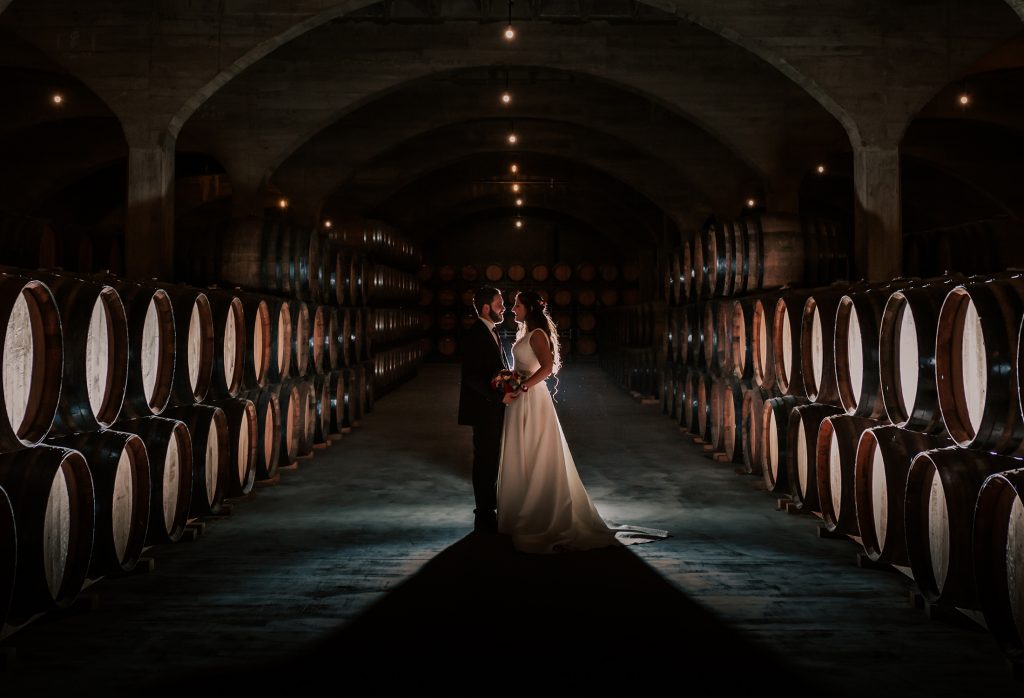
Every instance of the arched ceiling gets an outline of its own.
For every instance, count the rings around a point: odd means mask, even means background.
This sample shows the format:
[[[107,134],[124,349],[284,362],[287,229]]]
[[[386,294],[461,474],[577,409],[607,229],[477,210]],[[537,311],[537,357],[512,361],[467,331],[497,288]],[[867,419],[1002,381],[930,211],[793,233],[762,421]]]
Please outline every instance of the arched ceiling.
[[[416,183],[462,158],[488,159],[488,123],[505,115],[492,99],[501,87],[500,72],[507,65],[527,76],[509,113],[525,124],[544,124],[532,153],[561,157],[621,184],[678,223],[708,211],[725,212],[745,190],[759,189],[773,208],[794,208],[801,181],[814,164],[865,145],[895,149],[915,116],[944,119],[938,96],[985,59],[1006,67],[994,49],[1021,32],[1019,0],[900,2],[859,0],[795,3],[753,3],[748,0],[530,0],[513,6],[520,37],[510,44],[500,39],[506,5],[485,0],[365,0],[240,3],[177,3],[83,0],[71,8],[59,0],[0,0],[0,27],[36,52],[34,69],[63,70],[94,93],[103,110],[115,116],[130,148],[174,147],[207,154],[223,164],[237,198],[259,203],[261,192],[283,190],[313,213],[325,202],[348,199],[379,211],[401,191],[417,191]],[[1012,104],[985,117],[1011,129],[1020,107]]]

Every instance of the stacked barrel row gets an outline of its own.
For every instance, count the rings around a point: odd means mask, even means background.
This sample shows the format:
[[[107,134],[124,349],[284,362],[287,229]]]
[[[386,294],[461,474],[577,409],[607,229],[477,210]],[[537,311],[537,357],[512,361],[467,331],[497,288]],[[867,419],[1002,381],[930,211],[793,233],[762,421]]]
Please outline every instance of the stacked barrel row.
[[[363,364],[346,364],[342,356],[354,353],[349,335],[338,332],[337,309],[258,294],[127,280],[108,275],[87,276],[8,268],[0,277],[0,329],[3,348],[0,437],[0,631],[9,632],[47,610],[69,604],[88,580],[132,569],[146,545],[179,541],[189,520],[219,512],[224,499],[248,495],[257,480],[273,479],[279,467],[307,454],[362,418],[371,397]]]
[[[383,326],[371,317],[379,310],[414,307],[419,294],[419,283],[413,272],[421,260],[413,245],[388,226],[380,222],[355,220],[339,223],[324,232],[279,218],[251,218],[234,220],[187,244],[191,247],[189,277],[197,279],[216,279],[227,285],[330,306],[349,316],[341,331],[350,332],[355,353],[346,356],[356,363],[369,375],[371,392],[376,374],[372,353],[411,342],[422,337],[422,327],[405,321],[393,324],[385,312]],[[414,375],[417,363],[413,363],[401,376]],[[381,338],[372,336],[379,326],[383,332]]]
[[[678,247],[666,250],[658,261],[666,303],[680,305],[712,297],[737,296],[792,285],[813,286],[849,276],[849,239],[843,227],[825,219],[784,213],[759,213],[733,219],[713,219],[701,229],[687,236]]]
[[[606,310],[603,316],[600,364],[621,386],[642,396],[657,396],[659,392],[660,360],[658,348],[665,333],[664,321],[666,316],[666,304],[659,301],[612,308]]]
[[[472,300],[477,289],[485,285],[495,286],[506,293],[506,307],[511,308],[513,293],[523,290],[537,291],[547,302],[550,313],[559,331],[562,356],[589,359],[597,354],[601,313],[603,309],[636,303],[639,297],[639,271],[636,265],[596,264],[587,262],[574,266],[565,263],[524,265],[518,263],[435,267],[423,264],[418,274],[421,284],[419,301],[424,329],[431,331],[435,358],[452,359],[458,354],[459,335],[477,320]],[[501,331],[511,335],[517,331],[514,322],[507,317]]]
[[[64,230],[58,234],[45,220],[6,211],[0,211],[0,259],[4,264],[22,268],[61,268],[72,272],[89,273],[105,270],[121,273],[124,269],[124,235],[116,231],[92,229],[87,231],[67,229],[67,222]]]
[[[779,291],[734,299],[714,299],[666,310],[663,380],[663,410],[720,459],[744,464],[742,470],[762,477],[768,491],[788,498],[790,509],[820,515],[826,530],[854,538],[869,559],[907,569],[926,598],[933,603],[982,611],[988,626],[1011,656],[1024,650],[1024,422],[1022,373],[1024,356],[1024,275],[1008,273],[984,277],[949,276]]]

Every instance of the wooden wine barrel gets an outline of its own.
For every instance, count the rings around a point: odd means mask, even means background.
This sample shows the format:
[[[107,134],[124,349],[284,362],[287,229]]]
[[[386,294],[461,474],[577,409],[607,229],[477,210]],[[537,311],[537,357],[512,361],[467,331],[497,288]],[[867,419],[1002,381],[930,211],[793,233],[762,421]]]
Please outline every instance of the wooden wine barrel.
[[[291,363],[289,375],[294,378],[305,376],[309,371],[311,363],[312,328],[311,324],[312,320],[309,307],[303,300],[288,301],[290,308],[290,315],[292,323],[291,331],[292,342]]]
[[[1024,469],[1016,469],[989,476],[984,482],[975,505],[973,547],[975,575],[979,602],[988,628],[1002,648],[1005,655],[1012,659],[1024,656]]]
[[[311,302],[317,300],[320,296],[323,283],[323,262],[321,248],[321,235],[315,227],[293,224],[288,227],[288,231],[291,238],[290,248],[293,255],[293,263],[295,271],[295,286],[294,291],[299,298]]]
[[[688,432],[692,435],[697,435],[698,431],[698,418],[697,385],[700,378],[700,371],[691,367],[688,371],[685,380],[685,398],[679,409],[681,410],[682,416],[681,418],[684,422]]]
[[[888,425],[875,427],[865,431],[859,441],[855,461],[855,500],[859,531],[864,552],[871,560],[905,567],[910,565],[906,548],[904,522],[905,485],[913,458],[920,452],[949,446],[953,444],[946,436],[929,436]]]
[[[765,294],[760,296],[748,296],[726,303],[723,312],[729,323],[728,329],[729,345],[728,353],[729,362],[723,367],[723,371],[743,380],[754,380],[755,353],[765,347],[760,342],[755,345],[755,326],[754,322],[755,306],[759,300],[762,305],[762,314],[757,326],[757,331],[769,328],[770,324],[765,327],[763,311],[777,300],[777,296]],[[764,335],[770,348],[770,330]]]
[[[835,369],[840,401],[848,414],[876,418],[884,417],[885,413],[879,374],[879,331],[884,304],[893,290],[897,289],[901,284],[865,289],[842,297],[836,314],[835,335]]]
[[[530,274],[533,281],[540,283],[545,282],[549,278],[550,272],[549,268],[543,264],[537,264],[532,267]]]
[[[111,281],[110,285],[118,291],[124,304],[128,322],[129,346],[129,363],[125,397],[120,418],[136,418],[161,414],[170,403],[176,357],[175,322],[171,298],[165,290],[125,281]]]
[[[808,403],[793,408],[790,412],[787,435],[788,444],[786,468],[790,491],[798,509],[802,511],[820,511],[817,485],[816,466],[816,448],[819,428],[823,418],[844,413],[842,409],[833,405]]]
[[[277,474],[280,458],[282,439],[282,417],[280,401],[280,384],[250,392],[247,397],[255,404],[257,420],[257,445],[254,463],[255,480],[262,481],[271,479]]]
[[[712,291],[709,287],[709,263],[708,240],[706,231],[702,229],[697,232],[693,240],[693,246],[691,252],[691,266],[690,275],[692,279],[691,302],[706,300],[712,295]]]
[[[939,407],[935,366],[936,336],[940,307],[951,289],[965,281],[963,277],[953,276],[942,279],[934,279],[923,285],[894,291],[889,297],[884,307],[879,332],[879,368],[882,399],[888,419],[897,426],[915,431],[930,433],[945,432]]]
[[[150,518],[151,494],[151,470],[147,450],[141,437],[131,433],[108,430],[70,436],[49,441],[48,445],[78,451],[85,457],[93,480],[95,508],[95,526],[93,547],[88,576],[97,579],[116,572],[129,571],[134,568],[143,550]]]
[[[12,505],[9,497],[4,489],[0,486],[0,630],[7,623],[9,611],[14,590],[17,567],[17,541],[16,522]]]
[[[359,306],[365,306],[367,302],[367,286],[366,281],[370,271],[370,264],[366,258],[361,254],[353,254],[350,261],[349,286],[349,301],[352,305]]]
[[[266,298],[254,294],[238,293],[238,297],[242,304],[242,314],[245,321],[245,348],[243,366],[243,386],[249,390],[256,390],[266,385],[269,376],[274,344],[274,332],[271,305]]]
[[[342,434],[347,430],[344,425],[345,411],[345,382],[342,368],[329,374],[330,392],[331,399],[330,410],[330,421],[329,436],[333,439],[341,438]]]
[[[322,270],[321,274],[322,282],[320,298],[323,302],[332,305],[343,305],[346,301],[346,287],[347,281],[345,268],[346,258],[335,242],[328,239],[322,239],[321,244]]]
[[[673,305],[679,305],[684,302],[683,297],[682,285],[684,281],[684,277],[681,265],[681,252],[677,249],[669,250],[664,279],[664,294],[666,301]]]
[[[295,464],[298,458],[301,438],[302,420],[302,406],[298,387],[293,380],[277,386],[279,399],[280,415],[280,444],[278,465],[282,467],[288,467]]]
[[[751,325],[751,342],[753,377],[754,384],[772,392],[776,389],[775,360],[773,341],[773,331],[775,311],[778,299],[768,296],[754,301]]]
[[[338,364],[337,368],[345,368],[355,361],[352,352],[352,334],[353,330],[351,320],[351,313],[349,308],[339,308],[338,315],[333,342],[336,348]]]
[[[215,407],[220,408],[224,412],[227,428],[227,462],[225,468],[225,498],[235,498],[247,495],[254,486],[259,445],[259,439],[262,434],[259,430],[259,421],[255,402],[246,398],[230,398],[211,403]]]
[[[717,450],[718,444],[712,442],[711,427],[711,396],[713,389],[713,377],[708,373],[702,372],[698,375],[695,387],[697,405],[696,424],[697,428],[696,432],[692,432],[704,442],[711,445],[713,449]]]
[[[39,275],[53,293],[61,317],[63,345],[63,363],[59,402],[52,428],[49,432],[50,436],[108,428],[119,417],[127,386],[129,345],[126,311],[119,295],[113,287],[70,276],[58,275]]]
[[[553,296],[553,301],[556,306],[562,306],[562,307],[570,305],[572,301],[572,293],[569,289],[561,288],[556,290]]]
[[[323,374],[328,368],[329,361],[326,346],[329,335],[328,320],[326,313],[326,306],[318,305],[311,308],[310,313],[311,318],[310,327],[308,358],[309,374]]]
[[[771,341],[774,359],[773,371],[775,379],[775,385],[779,393],[785,395],[804,395],[804,390],[800,349],[800,336],[803,308],[810,291],[805,290],[794,290],[781,295],[777,301],[773,316],[772,335]]]
[[[711,296],[731,295],[734,283],[736,258],[734,247],[734,240],[731,226],[724,221],[714,220],[702,231],[705,238],[704,249],[706,256],[704,262],[708,291]]]
[[[979,609],[975,574],[972,529],[979,493],[986,478],[994,474],[1024,467],[1024,460],[955,447],[920,452],[914,457],[906,480],[905,515],[907,550],[914,579],[922,595],[929,601],[967,609]]]
[[[442,356],[449,357],[454,356],[457,350],[457,340],[452,335],[443,335],[438,340],[438,351]]]
[[[271,336],[270,341],[270,355],[268,364],[267,383],[278,383],[288,379],[291,373],[293,345],[293,325],[290,305],[287,301],[268,298]]]
[[[510,281],[517,283],[523,281],[526,277],[527,272],[525,266],[521,264],[510,264],[507,270],[507,276]]]
[[[732,332],[733,328],[732,309],[732,301],[723,300],[717,302],[717,308],[715,318],[716,326],[715,330],[716,338],[714,349],[713,365],[716,366],[720,375],[733,376],[733,370],[734,362],[731,354],[733,342]]]
[[[299,421],[298,428],[298,446],[297,457],[301,459],[312,457],[315,440],[315,435],[317,419],[316,400],[313,383],[306,379],[300,379],[293,382],[293,386],[297,389]]]
[[[254,217],[234,219],[219,235],[219,248],[213,255],[219,262],[217,276],[226,284],[250,289],[275,292],[285,290],[282,286],[289,283],[290,266],[281,255],[287,252],[287,237],[283,224],[279,221]]]
[[[581,281],[587,283],[594,281],[597,276],[597,267],[592,262],[582,262],[577,266],[576,273],[577,278]]]
[[[245,370],[247,347],[247,328],[244,307],[241,299],[233,292],[211,289],[206,292],[210,305],[213,329],[213,361],[208,399],[217,400],[236,397],[242,389]]]
[[[741,409],[741,433],[742,459],[746,473],[756,475],[762,475],[762,458],[761,449],[762,417],[764,409],[764,404],[770,397],[769,392],[758,386],[751,386],[744,391]]]
[[[192,287],[169,284],[161,287],[169,296],[174,318],[175,363],[170,401],[171,406],[190,405],[205,400],[211,386],[214,360],[214,337],[213,316],[208,296],[201,290]]]
[[[674,366],[670,364],[663,364],[660,370],[660,376],[661,382],[660,389],[662,413],[675,418],[677,407],[674,402],[675,396],[675,375]]]
[[[16,275],[2,274],[0,278],[0,328],[3,352],[2,387],[0,394],[0,450],[13,450],[38,444],[49,432],[56,416],[62,382],[63,360],[63,341],[60,315],[54,296],[44,283]]]
[[[353,365],[362,361],[364,357],[365,339],[365,316],[362,308],[355,308],[351,310],[350,321],[351,336],[350,337],[350,357]]]
[[[802,396],[788,395],[786,396],[774,397],[764,401],[761,416],[761,471],[767,489],[772,492],[787,492],[790,488],[787,469],[788,451],[793,445],[788,440],[790,414],[793,408],[807,403],[806,398]]]
[[[490,282],[498,282],[503,278],[504,274],[503,268],[498,264],[490,264],[485,267],[484,274],[485,279]]]
[[[339,331],[339,309],[327,306],[323,306],[324,318],[323,357],[322,364],[323,372],[327,373],[338,369],[341,365],[338,339]]]
[[[745,238],[748,256],[745,286],[747,291],[759,291],[817,282],[818,278],[809,278],[807,272],[807,257],[804,228],[799,216],[763,213],[744,216],[737,224]]]
[[[718,347],[719,339],[717,318],[720,304],[714,299],[710,299],[701,304],[702,342],[703,360],[710,373],[716,375],[720,373],[720,366],[718,362],[720,354]]]
[[[313,392],[315,413],[314,418],[314,435],[313,440],[314,446],[321,447],[331,444],[331,420],[332,400],[331,383],[328,375],[319,374],[313,377]]]
[[[229,434],[226,416],[220,408],[209,405],[200,404],[172,408],[166,411],[165,416],[182,421],[188,428],[192,443],[193,489],[188,516],[193,517],[215,514],[219,510],[224,498],[230,465],[229,458]]]
[[[569,281],[573,275],[573,271],[571,266],[565,263],[556,263],[553,268],[552,274],[555,280],[562,283]]]
[[[938,401],[947,432],[961,446],[1008,454],[1018,452],[1024,439],[1024,427],[1019,400],[1018,355],[1019,332],[1024,309],[1024,277],[1016,275],[991,281],[975,281],[957,286],[950,291],[940,309],[936,338],[935,368],[938,384]]]
[[[478,279],[479,275],[477,268],[473,265],[468,264],[462,266],[460,274],[463,281],[474,282]]]
[[[597,353],[598,349],[597,341],[593,336],[585,335],[579,335],[576,340],[575,348],[577,355],[584,356],[591,356]]]
[[[818,494],[823,521],[828,531],[851,535],[859,535],[855,498],[855,470],[858,445],[863,431],[883,424],[878,420],[848,415],[839,415],[825,418],[819,426],[816,453],[816,473]]]
[[[119,431],[138,435],[145,445],[148,457],[151,500],[145,543],[149,545],[178,542],[183,535],[191,505],[193,486],[193,460],[192,439],[186,424],[176,419],[153,416],[118,422],[114,427]]]
[[[836,317],[840,302],[849,289],[848,284],[835,284],[828,287],[816,289],[806,298],[802,311],[799,336],[801,369],[804,392],[811,401],[823,404],[841,405],[835,370],[835,333]]]
[[[70,606],[82,588],[87,577],[95,530],[95,503],[92,477],[83,454],[73,450],[42,445],[29,449],[0,455],[0,486],[8,493],[14,513],[18,556],[13,595],[7,621],[14,626],[22,625],[40,613]]]
[[[738,463],[742,462],[742,426],[743,387],[740,381],[730,376],[714,378],[711,409],[712,418],[711,435],[711,443],[721,445],[721,450],[728,458],[730,462]]]

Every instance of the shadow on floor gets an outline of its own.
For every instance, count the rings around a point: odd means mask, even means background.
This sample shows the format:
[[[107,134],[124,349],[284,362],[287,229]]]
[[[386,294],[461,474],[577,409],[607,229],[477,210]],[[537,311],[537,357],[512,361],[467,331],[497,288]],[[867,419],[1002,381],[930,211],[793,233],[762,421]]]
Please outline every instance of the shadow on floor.
[[[323,683],[348,693],[354,684],[367,687],[356,695],[407,689],[425,692],[503,694],[524,689],[587,688],[605,695],[614,687],[628,692],[647,687],[667,687],[670,694],[687,695],[711,687],[725,696],[741,690],[757,690],[759,696],[780,680],[791,695],[826,687],[764,646],[753,644],[667,582],[626,547],[550,556],[525,555],[514,550],[505,536],[471,534],[442,552],[349,624],[306,652],[266,666],[190,678],[177,687],[160,686],[162,694],[180,696],[183,685],[217,687],[261,695]],[[839,695],[831,685],[829,695]]]

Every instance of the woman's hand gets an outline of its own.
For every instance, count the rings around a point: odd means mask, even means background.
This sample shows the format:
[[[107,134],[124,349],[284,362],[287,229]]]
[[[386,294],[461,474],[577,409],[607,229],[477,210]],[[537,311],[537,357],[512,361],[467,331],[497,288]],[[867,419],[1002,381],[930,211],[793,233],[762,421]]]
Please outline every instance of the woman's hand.
[[[510,405],[513,401],[519,397],[520,393],[519,391],[513,391],[515,392],[506,393],[502,400],[503,404]]]

